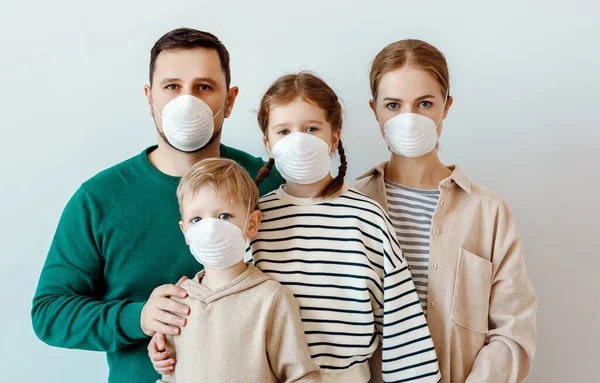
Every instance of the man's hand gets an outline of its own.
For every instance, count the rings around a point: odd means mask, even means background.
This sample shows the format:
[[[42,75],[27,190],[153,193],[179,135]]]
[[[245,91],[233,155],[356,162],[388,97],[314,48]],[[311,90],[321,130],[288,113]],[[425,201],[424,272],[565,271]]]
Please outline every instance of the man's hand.
[[[148,300],[142,309],[140,319],[140,325],[143,332],[148,336],[154,336],[155,333],[170,334],[177,335],[180,331],[180,326],[185,326],[186,319],[171,313],[177,313],[185,315],[189,315],[189,307],[170,299],[171,295],[184,298],[188,295],[184,288],[177,286],[187,279],[187,277],[182,277],[176,285],[163,285],[154,289]]]

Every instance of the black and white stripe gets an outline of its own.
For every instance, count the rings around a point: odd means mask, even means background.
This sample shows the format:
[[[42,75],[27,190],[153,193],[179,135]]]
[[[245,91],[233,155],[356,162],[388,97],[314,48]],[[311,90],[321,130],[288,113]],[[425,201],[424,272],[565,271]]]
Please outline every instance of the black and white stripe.
[[[248,256],[258,268],[290,289],[298,300],[305,331],[312,356],[326,373],[345,373],[353,366],[365,364],[381,341],[383,345],[383,368],[385,381],[439,381],[439,371],[433,345],[410,273],[394,234],[392,223],[377,203],[353,189],[346,188],[340,197],[326,200],[299,199],[288,195],[281,189],[262,198],[259,206],[264,215],[258,235],[252,242]]]
[[[409,188],[386,180],[386,189],[389,215],[396,233],[397,238],[403,253],[411,269],[412,276],[424,313],[427,313],[427,295],[430,241],[430,233],[432,217],[437,205],[440,195],[440,190],[424,190]]]

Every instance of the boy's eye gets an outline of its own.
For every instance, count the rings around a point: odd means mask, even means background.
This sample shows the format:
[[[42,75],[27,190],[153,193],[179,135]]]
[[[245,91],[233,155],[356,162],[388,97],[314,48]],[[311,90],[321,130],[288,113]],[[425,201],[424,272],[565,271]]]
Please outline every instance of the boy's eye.
[[[219,215],[219,219],[223,220],[227,220],[231,218],[231,215],[227,213],[223,213]]]
[[[199,217],[196,217],[192,218],[190,222],[194,223],[194,224],[199,222],[200,220],[201,222],[201,218]]]
[[[286,135],[290,133],[291,132],[287,129],[283,129],[279,131],[276,133],[279,135]]]
[[[422,108],[426,109],[431,107],[432,105],[433,104],[429,101],[423,101],[418,105]]]
[[[311,133],[319,131],[318,130],[318,128],[314,126],[310,126],[305,129],[305,130],[307,133]]]
[[[170,84],[166,86],[165,89],[170,90],[177,90],[179,86],[180,85],[174,84]]]
[[[396,110],[400,108],[399,104],[395,102],[391,102],[386,105],[386,108],[390,110]]]

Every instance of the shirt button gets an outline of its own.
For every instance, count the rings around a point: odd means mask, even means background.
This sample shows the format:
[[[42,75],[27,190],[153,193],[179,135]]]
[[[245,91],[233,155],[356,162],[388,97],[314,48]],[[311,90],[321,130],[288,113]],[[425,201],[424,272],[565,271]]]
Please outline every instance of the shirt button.
[[[443,208],[445,205],[445,201],[441,201],[440,204]]]
[[[434,308],[435,305],[434,302],[430,301],[428,305],[430,308]]]
[[[440,234],[440,231],[438,229],[434,229],[433,233],[435,234],[433,235],[437,235],[436,236]]]
[[[432,262],[431,267],[433,270],[437,270],[438,269],[438,265],[437,263],[433,263]]]

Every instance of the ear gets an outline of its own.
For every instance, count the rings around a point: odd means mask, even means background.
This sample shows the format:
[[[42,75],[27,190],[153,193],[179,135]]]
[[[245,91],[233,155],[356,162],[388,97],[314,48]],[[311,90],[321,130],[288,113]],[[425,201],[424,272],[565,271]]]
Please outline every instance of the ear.
[[[377,121],[379,122],[379,120],[376,111],[376,106],[374,98],[369,101],[369,105],[374,114]]]
[[[444,113],[443,118],[444,119],[446,118],[449,111],[453,103],[453,98],[454,97],[450,96],[446,104]]]
[[[186,236],[185,235],[185,228],[182,220],[181,222],[180,220],[179,225],[179,226],[181,230],[184,235],[185,240],[187,245],[189,245],[189,243]]]
[[[227,118],[229,117],[231,113],[236,99],[239,92],[239,87],[235,86],[229,89],[227,93],[226,106],[224,117]]]
[[[257,234],[260,222],[262,219],[262,214],[260,210],[254,210],[250,215],[248,227],[246,235],[247,238],[254,238]]]
[[[154,116],[154,111],[152,97],[151,92],[151,88],[149,85],[145,85],[144,87],[144,91],[147,98],[147,102],[148,102],[150,114],[153,118]]]
[[[263,138],[263,143],[268,153],[269,157],[270,158],[274,158],[269,144],[268,139],[265,135]]]
[[[332,139],[332,143],[331,152],[333,153],[337,151],[339,143],[341,139],[341,131],[342,129],[340,128],[333,132]]]

